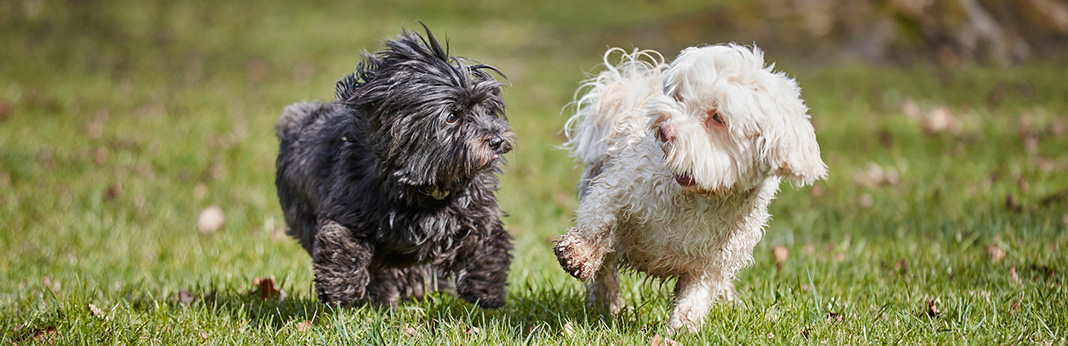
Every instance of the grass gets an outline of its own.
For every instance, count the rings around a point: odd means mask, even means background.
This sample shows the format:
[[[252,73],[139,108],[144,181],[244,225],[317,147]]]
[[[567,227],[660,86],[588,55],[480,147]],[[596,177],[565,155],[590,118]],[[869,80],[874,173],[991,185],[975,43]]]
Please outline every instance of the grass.
[[[136,344],[645,344],[664,331],[673,283],[624,277],[625,311],[611,319],[583,310],[583,285],[558,269],[548,240],[571,225],[577,168],[558,146],[567,103],[585,74],[596,69],[608,33],[658,22],[709,5],[680,1],[505,4],[491,1],[400,1],[387,4],[317,3],[69,2],[0,1],[0,343]],[[683,344],[1062,344],[1068,332],[1066,273],[1068,266],[1068,147],[1064,65],[1050,61],[1010,67],[945,70],[927,66],[792,66],[787,54],[768,53],[802,84],[832,176],[811,188],[786,187],[772,206],[773,219],[755,253],[756,262],[738,276],[740,303],[715,306],[703,332],[672,337]],[[294,241],[279,235],[284,223],[272,184],[277,144],[272,127],[284,105],[302,100],[331,98],[334,80],[354,67],[361,49],[374,50],[404,27],[417,28],[416,19],[424,20],[460,54],[497,66],[509,76],[508,114],[520,142],[502,176],[501,200],[516,247],[507,307],[489,312],[442,294],[385,312],[367,308],[330,308],[315,301],[309,257]],[[914,103],[922,114],[944,105],[960,123],[959,131],[927,134],[902,104]],[[212,204],[226,211],[225,228],[205,235],[196,230],[197,213]],[[896,171],[899,179],[869,186],[857,182],[870,164]],[[255,278],[273,276],[286,297],[264,300],[252,291]],[[771,252],[778,245],[790,252],[780,268]],[[668,42],[679,48],[696,42]]]

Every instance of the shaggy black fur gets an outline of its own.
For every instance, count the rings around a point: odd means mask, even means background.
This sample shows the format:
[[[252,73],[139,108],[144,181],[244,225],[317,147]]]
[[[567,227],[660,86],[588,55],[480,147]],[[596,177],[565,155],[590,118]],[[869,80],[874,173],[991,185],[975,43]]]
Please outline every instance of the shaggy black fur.
[[[366,54],[354,73],[337,81],[337,100],[327,103],[309,102],[287,106],[275,130],[281,142],[275,183],[290,232],[313,257],[316,287],[321,301],[332,304],[372,303],[392,307],[403,297],[420,297],[428,290],[436,289],[439,276],[455,285],[455,292],[464,299],[490,309],[504,305],[506,278],[510,263],[511,238],[499,218],[504,214],[496,202],[498,164],[503,154],[511,150],[514,136],[504,117],[501,84],[486,72],[495,68],[448,55],[427,28],[427,39],[408,30],[386,44],[387,49],[374,55]]]

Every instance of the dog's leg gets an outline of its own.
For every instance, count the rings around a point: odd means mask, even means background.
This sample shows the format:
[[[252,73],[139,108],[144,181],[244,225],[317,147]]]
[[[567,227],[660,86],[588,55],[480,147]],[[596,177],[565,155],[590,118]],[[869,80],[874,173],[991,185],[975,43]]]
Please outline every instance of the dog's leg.
[[[489,235],[489,239],[480,239],[471,245],[475,249],[469,254],[458,258],[455,267],[452,271],[456,273],[456,293],[463,299],[484,308],[497,308],[503,306],[506,300],[507,273],[510,267],[511,257],[509,253],[511,236],[507,233],[499,222],[494,222],[493,228]]]
[[[670,332],[674,332],[684,327],[691,332],[696,332],[703,326],[712,304],[718,295],[723,294],[727,288],[722,286],[726,279],[715,274],[700,273],[698,274],[689,274],[680,276],[676,285],[674,292],[673,310],[667,323]]]
[[[350,305],[358,302],[364,298],[366,290],[371,278],[367,268],[373,253],[371,246],[354,238],[349,229],[331,220],[321,220],[319,229],[315,237],[315,241],[313,257],[315,276],[315,286],[321,301],[328,304]]]
[[[605,184],[593,184],[588,187],[576,213],[576,227],[572,228],[555,242],[554,251],[560,264],[564,270],[580,280],[588,281],[594,278],[595,273],[601,268],[606,253],[613,251],[615,237],[613,233],[617,225],[617,214],[622,207],[623,199],[618,196],[618,189],[604,188]]]
[[[400,300],[409,298],[420,299],[424,297],[428,291],[434,290],[435,270],[428,266],[417,266],[406,268],[379,268],[370,272],[371,280],[367,294],[371,303],[377,306],[391,308],[395,307],[399,304]]]
[[[619,313],[622,307],[622,302],[619,283],[617,264],[617,259],[614,253],[609,253],[605,258],[600,270],[598,270],[593,281],[588,284],[586,305],[591,310],[598,310],[613,316]]]

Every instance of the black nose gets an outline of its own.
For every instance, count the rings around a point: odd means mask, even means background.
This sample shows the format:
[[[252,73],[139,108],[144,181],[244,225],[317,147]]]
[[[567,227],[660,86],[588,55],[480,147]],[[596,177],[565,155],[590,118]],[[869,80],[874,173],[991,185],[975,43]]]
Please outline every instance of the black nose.
[[[504,153],[510,150],[510,146],[505,144],[505,139],[501,136],[497,135],[487,139],[487,143],[492,150],[499,153]]]

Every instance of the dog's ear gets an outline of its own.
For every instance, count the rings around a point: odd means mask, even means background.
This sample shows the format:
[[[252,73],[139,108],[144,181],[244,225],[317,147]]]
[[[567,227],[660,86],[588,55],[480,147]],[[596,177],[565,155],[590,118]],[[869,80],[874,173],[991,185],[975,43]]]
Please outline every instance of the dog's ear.
[[[771,168],[771,173],[790,180],[795,184],[803,186],[811,184],[827,176],[827,167],[820,156],[820,151],[813,127],[806,113],[787,115],[784,119],[785,125],[773,134],[765,133],[766,157]]]

